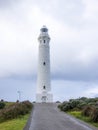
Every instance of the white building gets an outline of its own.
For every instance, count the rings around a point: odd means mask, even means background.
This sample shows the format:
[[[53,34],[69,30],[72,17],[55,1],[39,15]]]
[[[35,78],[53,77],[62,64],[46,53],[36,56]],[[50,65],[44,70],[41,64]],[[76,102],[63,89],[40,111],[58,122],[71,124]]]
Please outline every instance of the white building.
[[[49,46],[50,38],[48,34],[48,30],[44,25],[40,30],[40,34],[38,38],[39,44],[39,50],[38,65],[38,73],[37,86],[36,101],[37,102],[53,102],[53,95],[50,93],[51,89],[50,73],[50,50]]]

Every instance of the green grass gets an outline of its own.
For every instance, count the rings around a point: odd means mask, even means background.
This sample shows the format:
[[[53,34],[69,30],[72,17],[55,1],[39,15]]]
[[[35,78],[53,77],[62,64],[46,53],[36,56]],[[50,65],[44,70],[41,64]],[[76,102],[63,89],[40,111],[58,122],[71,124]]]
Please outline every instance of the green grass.
[[[6,121],[2,123],[0,123],[0,130],[23,130],[24,127],[28,119],[29,115],[28,113],[27,115],[23,116],[20,118],[15,119]]]
[[[14,102],[5,102],[6,106],[6,107],[11,105],[16,103]]]
[[[66,112],[69,114],[75,117],[88,123],[96,127],[98,127],[98,123],[91,122],[91,121],[89,117],[82,116],[81,111],[69,111],[71,112]]]

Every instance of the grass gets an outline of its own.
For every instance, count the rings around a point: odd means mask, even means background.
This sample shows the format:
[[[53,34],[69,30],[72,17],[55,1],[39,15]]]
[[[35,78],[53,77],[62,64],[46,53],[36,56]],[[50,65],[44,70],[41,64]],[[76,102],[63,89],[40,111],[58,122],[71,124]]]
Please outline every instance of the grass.
[[[15,119],[6,121],[2,123],[0,123],[0,130],[23,130],[24,127],[28,119],[29,115],[28,113],[27,115],[23,116],[20,118]]]
[[[5,102],[6,106],[6,107],[11,105],[16,103],[14,102]]]
[[[66,112],[69,114],[75,117],[88,123],[96,127],[98,127],[98,123],[91,122],[90,118],[88,117],[83,116],[81,113],[81,111],[69,111],[71,112]]]

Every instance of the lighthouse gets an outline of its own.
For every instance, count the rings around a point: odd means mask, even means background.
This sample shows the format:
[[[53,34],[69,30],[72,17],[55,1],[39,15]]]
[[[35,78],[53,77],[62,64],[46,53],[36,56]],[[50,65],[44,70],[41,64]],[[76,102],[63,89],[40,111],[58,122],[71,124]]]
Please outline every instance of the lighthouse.
[[[49,103],[53,102],[53,95],[51,93],[51,86],[50,71],[50,46],[49,48],[50,37],[48,33],[48,30],[46,26],[43,26],[40,30],[40,34],[38,38],[39,43],[39,47],[38,62],[38,70],[37,85],[36,100],[36,102],[42,103],[43,102]]]

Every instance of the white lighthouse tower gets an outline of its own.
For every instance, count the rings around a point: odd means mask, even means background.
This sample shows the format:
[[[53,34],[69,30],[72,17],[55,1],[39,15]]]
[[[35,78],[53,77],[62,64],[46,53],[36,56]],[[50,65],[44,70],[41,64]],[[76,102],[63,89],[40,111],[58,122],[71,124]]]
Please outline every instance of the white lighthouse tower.
[[[50,75],[50,50],[49,46],[50,38],[48,34],[48,28],[47,30],[46,26],[43,26],[40,30],[40,34],[38,38],[39,44],[39,50],[38,65],[38,73],[37,86],[36,101],[37,102],[41,103],[42,102],[53,102],[53,96],[50,92],[51,90]]]

